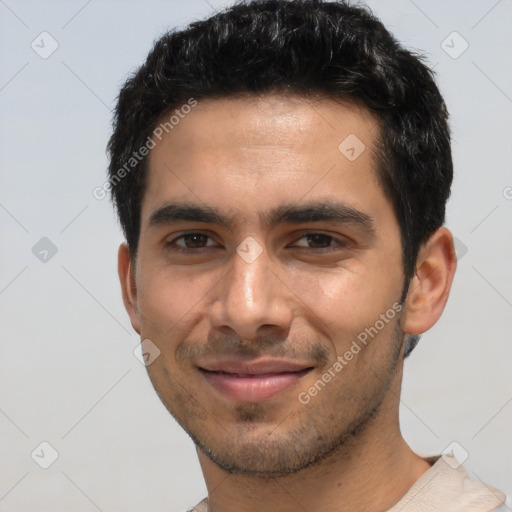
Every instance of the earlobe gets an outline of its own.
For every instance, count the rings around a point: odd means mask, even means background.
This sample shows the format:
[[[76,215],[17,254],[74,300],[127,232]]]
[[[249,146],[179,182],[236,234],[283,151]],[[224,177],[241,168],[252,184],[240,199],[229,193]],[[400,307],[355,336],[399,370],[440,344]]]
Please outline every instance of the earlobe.
[[[140,323],[139,314],[137,306],[137,292],[135,276],[135,270],[133,267],[133,263],[131,260],[128,244],[124,243],[120,245],[118,253],[118,273],[121,285],[123,302],[130,319],[132,326],[137,333],[140,334]]]
[[[435,231],[419,252],[415,274],[411,281],[407,297],[405,301],[405,312],[404,331],[409,334],[420,334],[428,330],[437,322],[445,307],[451,287],[456,268],[456,256],[451,232],[444,226]]]

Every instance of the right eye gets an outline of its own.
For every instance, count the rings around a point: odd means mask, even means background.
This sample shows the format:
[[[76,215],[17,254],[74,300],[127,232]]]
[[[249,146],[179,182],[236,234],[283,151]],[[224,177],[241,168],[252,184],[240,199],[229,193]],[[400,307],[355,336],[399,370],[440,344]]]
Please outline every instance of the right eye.
[[[166,243],[166,248],[172,249],[177,248],[175,249],[181,252],[187,252],[192,253],[201,251],[201,249],[206,249],[210,247],[214,247],[218,245],[207,234],[196,232],[189,232],[181,235]]]

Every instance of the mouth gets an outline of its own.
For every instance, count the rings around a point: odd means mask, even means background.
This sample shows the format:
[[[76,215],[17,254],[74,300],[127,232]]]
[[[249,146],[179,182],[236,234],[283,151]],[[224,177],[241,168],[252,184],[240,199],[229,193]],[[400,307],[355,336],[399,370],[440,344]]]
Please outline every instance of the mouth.
[[[230,361],[221,361],[206,363],[198,367],[207,383],[223,396],[238,402],[260,402],[268,400],[298,384],[300,380],[311,371],[314,367],[292,362],[273,360],[257,360],[252,362]]]

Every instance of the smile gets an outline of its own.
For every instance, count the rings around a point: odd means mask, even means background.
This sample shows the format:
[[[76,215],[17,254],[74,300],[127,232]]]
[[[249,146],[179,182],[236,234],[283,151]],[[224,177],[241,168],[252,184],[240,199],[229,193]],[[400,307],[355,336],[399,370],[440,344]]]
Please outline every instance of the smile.
[[[250,363],[242,363],[234,361],[226,361],[207,364],[199,368],[207,383],[223,396],[239,402],[259,402],[267,400],[294,386],[307,374],[312,370],[311,366],[298,365],[294,363],[279,361],[262,361]]]

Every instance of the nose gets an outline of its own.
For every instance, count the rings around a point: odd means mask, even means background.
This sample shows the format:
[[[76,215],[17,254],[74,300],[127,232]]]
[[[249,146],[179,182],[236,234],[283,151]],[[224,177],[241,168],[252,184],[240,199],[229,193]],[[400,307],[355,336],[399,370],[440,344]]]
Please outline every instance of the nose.
[[[242,339],[252,341],[264,334],[279,334],[285,337],[289,330],[293,315],[291,303],[292,293],[283,281],[272,268],[272,264],[264,250],[254,261],[244,259],[238,252],[233,255],[230,270],[218,286],[216,296],[210,310],[210,320],[213,328],[220,331],[235,333]]]

